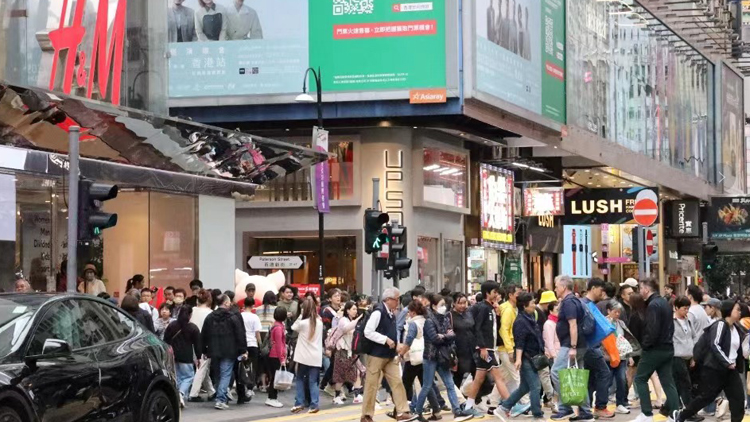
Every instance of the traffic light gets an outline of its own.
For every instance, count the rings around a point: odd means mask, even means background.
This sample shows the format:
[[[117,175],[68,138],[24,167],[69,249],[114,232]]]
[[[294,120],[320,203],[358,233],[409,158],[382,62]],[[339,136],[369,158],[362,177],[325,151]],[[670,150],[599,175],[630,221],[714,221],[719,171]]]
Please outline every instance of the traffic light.
[[[116,185],[100,183],[96,183],[90,180],[82,179],[79,183],[78,222],[78,240],[87,241],[99,236],[104,229],[114,227],[117,223],[117,214],[106,213],[102,211],[103,202],[117,197],[118,189]]]
[[[382,212],[374,209],[366,209],[364,216],[365,246],[365,252],[369,254],[380,251],[382,247],[387,241],[387,234],[383,232],[383,227],[389,220],[388,214]]]
[[[715,243],[709,243],[702,245],[701,256],[701,264],[702,272],[713,269],[715,266],[717,261],[718,247]]]
[[[399,226],[397,224],[387,226],[389,247],[388,263],[387,268],[384,274],[384,278],[397,280],[397,279],[409,277],[409,269],[412,263],[411,259],[407,257],[407,240],[406,236],[407,232],[406,227]]]

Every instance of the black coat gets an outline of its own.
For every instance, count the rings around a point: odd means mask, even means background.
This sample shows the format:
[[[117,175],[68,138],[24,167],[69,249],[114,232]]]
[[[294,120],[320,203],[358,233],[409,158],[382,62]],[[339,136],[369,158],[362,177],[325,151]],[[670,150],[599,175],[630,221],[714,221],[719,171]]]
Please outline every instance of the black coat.
[[[728,360],[731,344],[731,331],[728,323],[724,320],[720,320],[709,326],[704,332],[703,336],[707,336],[710,352],[706,354],[702,363],[706,366],[718,370],[725,370],[729,368],[730,364]],[[735,363],[737,371],[744,371],[745,365],[745,360],[743,355],[742,344],[747,333],[740,324],[735,324],[740,340],[740,342]]]
[[[139,308],[136,312],[130,314],[134,317],[134,318],[150,331],[155,334],[155,330],[153,322],[152,315],[148,312],[144,310]]]
[[[531,359],[533,357],[544,353],[544,343],[541,330],[534,318],[523,310],[519,310],[518,315],[513,326],[513,331],[515,346],[515,350],[523,350],[523,357]]]
[[[455,338],[455,333],[448,335],[447,333],[450,326],[449,318],[444,315],[441,315],[430,311],[426,317],[424,328],[425,347],[424,350],[424,359],[432,361],[438,361],[437,356],[440,349],[445,348],[449,348],[452,344]]]
[[[475,326],[473,315],[467,310],[462,315],[452,310],[449,317],[452,323],[453,330],[457,335],[455,341],[457,354],[459,359],[472,359],[472,356],[477,344],[474,332],[474,324]]]
[[[646,301],[646,314],[645,327],[641,344],[644,351],[655,349],[664,349],[673,348],[673,336],[674,332],[673,313],[673,309],[664,298],[656,294],[652,294]]]
[[[201,340],[204,354],[213,359],[235,359],[246,351],[246,341],[244,325],[242,321],[241,316],[227,309],[219,307],[208,315],[205,320],[201,333]]]
[[[176,362],[181,363],[193,363],[193,356],[200,358],[202,353],[201,340],[201,333],[197,326],[193,323],[189,323],[184,327],[180,327],[177,321],[170,323],[164,333],[164,341],[172,347],[174,352]]]
[[[494,349],[495,346],[494,341],[496,334],[499,342],[500,336],[495,331],[499,329],[499,325],[497,322],[498,317],[495,311],[495,308],[486,301],[484,301],[475,305],[476,309],[474,314],[475,328],[475,334],[478,348]]]

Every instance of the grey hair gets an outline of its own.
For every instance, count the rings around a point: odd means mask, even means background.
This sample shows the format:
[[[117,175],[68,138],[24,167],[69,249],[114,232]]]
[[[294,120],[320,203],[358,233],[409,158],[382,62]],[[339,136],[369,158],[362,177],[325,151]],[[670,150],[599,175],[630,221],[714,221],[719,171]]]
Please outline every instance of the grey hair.
[[[559,283],[563,285],[567,290],[573,290],[574,285],[573,281],[571,277],[567,275],[558,275],[554,280],[554,284],[556,285]]]
[[[125,294],[135,297],[138,301],[140,301],[141,295],[141,293],[139,289],[134,288],[130,290]]]
[[[390,287],[385,289],[382,295],[383,300],[387,299],[392,298],[398,299],[400,296],[400,292],[398,288],[394,287]]]
[[[615,300],[610,300],[607,305],[608,310],[624,312],[624,308],[623,305],[619,302]]]

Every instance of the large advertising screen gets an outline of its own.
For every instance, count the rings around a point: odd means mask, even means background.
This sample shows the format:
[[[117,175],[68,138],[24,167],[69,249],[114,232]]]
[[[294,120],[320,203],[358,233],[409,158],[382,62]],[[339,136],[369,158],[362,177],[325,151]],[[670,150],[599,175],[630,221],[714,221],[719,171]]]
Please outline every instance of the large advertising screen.
[[[562,123],[566,122],[565,84],[565,0],[477,0],[475,28],[476,42],[476,89],[525,109]]]
[[[170,0],[168,29],[170,58],[169,63],[169,97],[174,98],[289,94],[300,92],[304,72],[309,66],[321,70],[323,90],[327,92],[391,90],[403,90],[423,88],[442,88],[446,87],[445,0],[397,3],[372,0]]]
[[[721,65],[721,78],[721,125],[722,173],[725,193],[744,194],[746,186],[745,170],[744,121],[743,88],[743,79],[725,65]]]
[[[713,239],[740,239],[745,240],[750,239],[750,197],[712,197],[707,217],[709,236]]]
[[[481,238],[482,246],[497,249],[514,249],[515,245],[514,240],[514,182],[513,173],[508,170],[484,164],[480,164]]]

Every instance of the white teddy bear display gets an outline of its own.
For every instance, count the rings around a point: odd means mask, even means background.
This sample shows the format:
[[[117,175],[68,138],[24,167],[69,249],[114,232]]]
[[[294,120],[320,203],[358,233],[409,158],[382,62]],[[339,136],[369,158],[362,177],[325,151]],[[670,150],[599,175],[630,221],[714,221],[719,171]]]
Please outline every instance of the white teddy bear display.
[[[252,283],[256,286],[255,298],[257,302],[262,302],[264,296],[266,292],[271,291],[276,295],[279,290],[285,283],[285,274],[281,271],[277,271],[266,276],[250,275],[236,268],[235,273],[235,302],[239,304],[243,303],[246,297],[245,288],[248,283]]]

